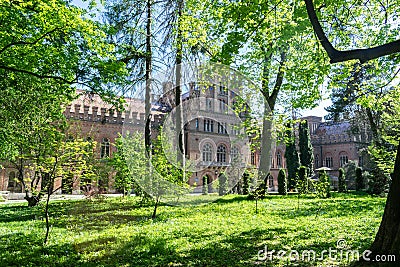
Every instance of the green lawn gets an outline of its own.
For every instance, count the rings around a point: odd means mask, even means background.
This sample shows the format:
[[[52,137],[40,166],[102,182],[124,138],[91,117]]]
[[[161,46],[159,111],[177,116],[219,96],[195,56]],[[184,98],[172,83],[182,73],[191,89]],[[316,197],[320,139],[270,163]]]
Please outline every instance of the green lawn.
[[[297,196],[271,196],[258,202],[258,214],[255,214],[255,201],[247,200],[245,196],[230,195],[208,205],[180,207],[168,206],[160,206],[157,220],[151,220],[152,206],[139,206],[139,199],[133,197],[125,199],[113,198],[103,200],[57,201],[51,202],[51,219],[52,227],[49,244],[43,247],[42,242],[45,231],[45,225],[43,219],[43,207],[27,208],[26,204],[0,205],[0,266],[254,266],[312,266],[332,264],[338,266],[338,262],[332,261],[326,256],[323,261],[291,261],[274,257],[273,261],[257,259],[258,252],[267,246],[268,250],[296,250],[300,252],[307,250],[315,250],[318,256],[323,249],[336,248],[337,240],[344,239],[347,244],[346,249],[358,249],[360,253],[370,245],[378,228],[383,211],[385,199],[353,194],[349,195],[334,194],[332,199],[302,198],[297,210]],[[340,266],[348,265],[347,261],[343,259]]]

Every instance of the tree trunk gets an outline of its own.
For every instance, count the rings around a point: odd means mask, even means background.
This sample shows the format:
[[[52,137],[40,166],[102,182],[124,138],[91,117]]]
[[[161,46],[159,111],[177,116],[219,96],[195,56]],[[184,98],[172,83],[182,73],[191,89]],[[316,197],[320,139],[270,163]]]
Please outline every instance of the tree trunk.
[[[48,210],[49,206],[49,202],[51,194],[51,190],[49,186],[46,202],[45,209],[45,214],[46,228],[46,232],[44,242],[44,244],[47,244],[50,230],[49,215]]]
[[[396,159],[394,169],[392,176],[392,181],[388,195],[386,204],[384,212],[380,226],[373,243],[370,249],[373,253],[368,257],[373,260],[373,255],[395,255],[397,261],[400,261],[400,206],[399,208],[400,200],[400,143],[397,150]],[[359,265],[365,265],[365,262],[364,262]]]
[[[152,219],[155,219],[156,218],[156,214],[159,201],[159,199],[157,196],[156,201],[154,207],[153,214],[152,215]]]
[[[146,35],[146,47],[145,80],[146,85],[145,92],[145,116],[146,120],[145,131],[145,147],[148,158],[151,154],[151,113],[150,115],[151,107],[151,86],[152,72],[151,74],[152,68],[152,58],[151,35],[151,23],[152,15],[151,8],[152,8],[151,4],[151,0],[147,0],[147,12]]]
[[[28,207],[32,207],[37,206],[40,201],[40,196],[31,196],[27,195],[24,197],[28,202]]]
[[[176,77],[175,98],[176,119],[175,123],[176,131],[176,136],[178,145],[177,154],[177,166],[181,165],[183,170],[185,163],[185,156],[184,135],[184,131],[182,128],[183,116],[181,104],[181,97],[182,91],[181,87],[182,69],[183,50],[183,46],[182,41],[183,43],[181,24],[184,0],[178,0],[177,4],[178,11],[177,9],[177,13],[178,19],[177,17],[178,26],[177,32],[176,65],[176,74],[175,72]],[[185,179],[185,174],[183,178]]]

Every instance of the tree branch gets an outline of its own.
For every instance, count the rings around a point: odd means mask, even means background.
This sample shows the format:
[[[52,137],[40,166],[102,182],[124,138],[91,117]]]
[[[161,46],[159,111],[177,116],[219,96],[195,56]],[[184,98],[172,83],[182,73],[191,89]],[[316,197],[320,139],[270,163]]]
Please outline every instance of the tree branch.
[[[363,49],[358,49],[341,51],[334,48],[330,41],[328,39],[319,21],[314,8],[313,0],[304,0],[306,5],[307,13],[315,33],[324,49],[327,53],[330,59],[330,63],[335,63],[342,62],[355,59],[360,61],[361,63],[384,56],[400,52],[400,40],[393,41],[379,46]]]
[[[61,81],[68,84],[73,84],[77,82],[76,79],[75,79],[71,81],[59,76],[49,75],[43,75],[30,71],[7,66],[1,65],[0,64],[0,69],[16,72],[28,74],[41,79],[52,79]]]
[[[5,46],[0,50],[0,54],[2,54],[4,51],[13,46],[20,45],[33,45],[37,43],[44,38],[54,32],[58,30],[60,30],[63,28],[57,27],[45,33],[39,37],[35,40],[30,42],[23,41],[13,42]]]

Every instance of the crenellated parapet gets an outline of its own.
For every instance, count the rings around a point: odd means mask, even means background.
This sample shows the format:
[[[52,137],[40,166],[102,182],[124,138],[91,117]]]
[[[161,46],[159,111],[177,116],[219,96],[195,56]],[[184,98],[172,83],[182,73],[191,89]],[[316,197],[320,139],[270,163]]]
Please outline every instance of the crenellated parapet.
[[[85,105],[75,104],[69,106],[65,109],[64,114],[67,119],[84,121],[91,122],[95,122],[111,124],[118,124],[137,125],[144,126],[146,122],[145,113],[137,111],[133,109],[127,109],[123,112],[105,108],[106,107],[91,106]],[[156,113],[151,115],[151,119],[153,127],[157,127],[163,123],[164,114]]]

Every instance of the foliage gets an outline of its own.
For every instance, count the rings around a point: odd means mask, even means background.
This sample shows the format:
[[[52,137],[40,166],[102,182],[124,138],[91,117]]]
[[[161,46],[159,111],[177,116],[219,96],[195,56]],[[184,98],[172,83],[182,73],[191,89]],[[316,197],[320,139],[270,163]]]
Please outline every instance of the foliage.
[[[319,179],[315,184],[315,189],[317,196],[321,197],[322,198],[329,198],[330,196],[330,183],[328,174],[324,171],[320,171],[319,174]]]
[[[314,158],[313,147],[311,143],[310,134],[310,133],[307,120],[306,120],[299,122],[299,141],[300,161],[301,165],[307,167],[307,175],[310,176],[312,172],[313,168],[313,162]]]
[[[207,176],[203,176],[202,181],[202,194],[207,195],[208,193],[208,185],[209,183],[208,178]]]
[[[226,194],[227,192],[227,179],[225,174],[223,173],[221,173],[218,177],[219,184],[218,187],[218,192],[220,196],[222,196]]]
[[[156,218],[156,212],[157,206],[163,197],[170,195],[178,197],[186,193],[185,188],[187,188],[186,177],[191,173],[186,173],[178,167],[171,164],[169,159],[173,155],[166,155],[170,150],[165,146],[170,145],[162,141],[163,135],[160,134],[153,143],[153,151],[151,159],[150,177],[145,177],[150,181],[145,186],[145,191],[155,199],[155,204],[152,218]],[[142,167],[146,165],[142,165]]]
[[[388,189],[388,185],[390,180],[388,176],[378,170],[371,170],[370,172],[368,184],[368,188],[367,192],[374,195],[383,195]]]
[[[286,130],[286,146],[285,155],[286,165],[288,173],[288,190],[294,190],[296,187],[297,181],[296,179],[298,171],[300,167],[300,162],[298,153],[296,148],[295,139],[292,133],[293,130],[289,128],[289,129]]]
[[[248,173],[248,172],[245,171],[242,178],[243,180],[243,195],[247,195],[249,193],[250,181],[250,177]]]
[[[359,191],[363,190],[365,187],[364,179],[362,171],[363,170],[359,167],[357,167],[356,172],[356,190]]]
[[[299,175],[298,180],[297,187],[296,187],[299,194],[305,194],[309,193],[309,180],[307,174],[308,172],[307,167],[303,166],[301,166],[299,170]]]
[[[338,185],[338,192],[347,192],[346,181],[345,173],[343,169],[344,168],[340,168],[339,170]]]
[[[278,193],[281,195],[286,195],[287,193],[287,184],[286,173],[284,169],[280,169],[279,171],[278,178]]]
[[[348,188],[354,190],[355,188],[356,173],[357,167],[357,163],[354,161],[350,161],[344,166],[345,176],[348,182]]]
[[[139,176],[143,174],[143,170],[137,168],[135,172],[131,172],[128,166],[125,158],[125,154],[124,150],[125,146],[138,146],[143,140],[142,135],[138,133],[131,134],[127,134],[125,138],[120,135],[115,142],[115,146],[117,150],[109,161],[109,163],[113,168],[115,172],[114,183],[115,188],[122,191],[124,195],[129,194],[135,186],[135,175]],[[134,157],[134,159],[139,159],[141,158]],[[139,162],[138,166],[139,165],[144,162]]]

